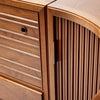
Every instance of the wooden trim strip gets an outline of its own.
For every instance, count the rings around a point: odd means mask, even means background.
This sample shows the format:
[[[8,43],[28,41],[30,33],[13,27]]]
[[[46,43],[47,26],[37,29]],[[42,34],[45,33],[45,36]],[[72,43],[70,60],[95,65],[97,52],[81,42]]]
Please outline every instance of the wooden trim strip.
[[[99,40],[99,44],[98,47],[99,45],[98,50],[99,51],[98,58],[98,71],[97,84],[97,91],[99,91],[100,89],[100,38]]]
[[[38,24],[38,21],[37,21],[30,19],[17,16],[11,15],[6,13],[0,12],[0,16],[7,17],[8,19],[8,16],[11,20],[11,18],[16,19],[18,19],[30,22],[36,24]]]
[[[96,93],[96,81],[97,77],[96,79],[97,75],[97,64],[98,58],[97,60],[98,54],[98,38],[99,37],[95,36],[95,45],[94,49],[95,47],[94,54],[94,67],[93,80],[93,92],[92,97],[94,97]]]
[[[83,71],[84,73],[83,69],[84,71],[84,29],[81,25],[80,27],[80,48],[79,61],[79,100],[82,100],[83,92],[83,80],[84,76],[82,75],[84,75]]]
[[[93,32],[95,33],[93,34],[96,34],[100,39],[100,27],[95,24],[92,22],[82,17],[71,12],[66,11],[58,9],[52,7],[48,7],[48,9],[52,15],[53,16],[59,16],[59,17],[67,19],[79,24],[85,27]]]
[[[93,72],[93,68],[94,64],[93,66],[94,54],[94,35],[91,31],[90,33],[90,51],[89,56],[90,54],[89,59],[89,79],[88,83],[89,81],[88,85],[89,83],[88,90],[88,100],[89,100],[93,99],[91,98],[92,96],[92,78]]]
[[[31,54],[34,55],[40,56],[40,51],[39,46],[32,45],[27,43],[23,42],[10,38],[0,35],[0,44],[13,48],[26,52]],[[18,45],[18,46],[17,47],[17,45]]]
[[[37,12],[41,11],[41,9],[45,6],[36,4],[30,3],[29,3],[22,1],[20,1],[16,0],[18,1],[12,0],[14,1],[9,0],[9,1],[4,0],[0,0],[0,4],[9,6],[16,7],[24,9],[26,9]]]
[[[87,93],[88,89],[88,68],[89,54],[89,34],[87,29],[85,29],[85,56],[84,60],[85,58],[84,63],[84,100],[87,100],[88,96],[88,91]]]

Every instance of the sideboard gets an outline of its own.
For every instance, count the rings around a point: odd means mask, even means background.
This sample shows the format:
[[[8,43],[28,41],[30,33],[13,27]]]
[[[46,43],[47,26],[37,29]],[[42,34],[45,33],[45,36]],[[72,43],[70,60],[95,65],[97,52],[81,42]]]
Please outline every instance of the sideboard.
[[[90,4],[86,0],[78,1],[80,0],[73,1],[75,0],[68,0],[66,3],[66,0],[56,0],[58,1],[52,0],[0,0],[0,100],[91,100],[97,93],[100,89],[100,8],[99,6],[100,2],[96,0],[95,2],[92,0]]]

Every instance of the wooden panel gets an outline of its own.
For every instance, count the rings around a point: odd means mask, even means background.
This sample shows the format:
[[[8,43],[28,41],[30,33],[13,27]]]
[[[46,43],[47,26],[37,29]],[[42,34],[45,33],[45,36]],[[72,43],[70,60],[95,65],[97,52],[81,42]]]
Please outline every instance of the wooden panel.
[[[32,20],[36,20],[37,22],[38,18],[38,13],[31,11],[18,8],[9,6],[1,5],[0,3],[0,12],[4,13],[15,16],[16,17],[25,18],[27,20],[28,19]]]
[[[38,17],[38,13],[32,11],[19,8],[8,6],[0,4],[0,42],[0,75],[2,75],[6,77],[19,82],[36,88],[37,87],[39,88],[37,89],[42,89],[42,84],[41,69],[40,52],[40,47],[39,34]],[[27,31],[28,32],[23,32],[22,30],[23,26]]]
[[[97,77],[98,63],[98,53],[99,55],[98,50],[98,37],[96,35],[95,37],[94,46],[95,44],[94,49],[94,67],[93,80],[93,84],[92,97],[94,97],[97,91]]]
[[[88,70],[89,60],[89,34],[87,29],[85,29],[85,53],[84,66],[84,100],[87,100],[88,96],[88,74],[89,68]]]
[[[40,58],[40,54],[39,41],[34,39],[25,37],[23,35],[21,36],[15,33],[2,32],[1,30],[0,34],[3,34],[1,35],[0,36],[0,74],[6,77],[11,77],[18,81],[18,80],[22,82],[27,83],[36,87],[41,88],[42,88],[41,75],[41,69]],[[23,39],[25,38],[25,40]],[[28,42],[30,43],[27,43]]]
[[[90,49],[91,47],[90,51],[89,62],[89,82],[88,80],[89,84],[89,88],[88,91],[89,97],[88,95],[88,100],[90,100],[92,96],[92,83],[93,85],[92,79],[93,71],[93,67],[94,61],[93,63],[94,57],[94,35],[91,31],[90,36]]]
[[[99,48],[98,46],[99,53],[98,58],[98,69],[97,74],[98,72],[97,77],[97,91],[99,91],[100,87],[100,77],[99,79],[100,73],[100,38],[99,40],[99,44],[98,42],[99,46],[98,44]]]
[[[23,81],[25,83],[29,83],[29,84],[39,88],[43,87],[41,85],[41,78],[39,78],[35,76],[25,73],[19,70],[14,69],[4,65],[0,64],[0,71],[1,75],[2,75],[6,77],[11,77],[20,81]]]
[[[34,78],[34,76],[38,78],[41,78],[41,74],[40,71],[34,68],[32,68],[28,66],[23,65],[10,60],[0,57],[0,64],[3,65],[7,66],[8,67],[13,69],[18,70],[21,72],[21,71],[28,74],[32,75]]]
[[[17,33],[3,29],[0,28],[0,35],[1,35],[15,39],[20,41],[34,45],[39,46],[39,39],[33,37],[29,37],[25,35],[18,33]]]
[[[67,87],[68,89],[68,84],[67,80],[68,82],[67,78],[68,74],[67,69],[68,64],[67,66],[67,37],[68,39],[67,34],[67,24],[68,22],[64,19],[62,19],[62,41],[63,39],[62,44],[62,57],[63,55],[62,60],[62,66],[66,66],[62,69],[63,71],[63,77],[64,75],[63,80],[63,99],[66,100],[67,100],[68,94]],[[66,45],[65,43],[66,41]],[[66,77],[65,78],[65,76],[66,76]]]
[[[82,100],[83,98],[83,87],[84,83],[83,85],[84,81],[83,82],[84,78],[84,51],[85,53],[84,49],[85,45],[84,47],[84,29],[81,25],[80,28],[80,33],[79,31],[80,37],[80,41],[79,39],[80,43],[80,48],[79,52],[80,50],[79,61],[79,100]]]
[[[25,52],[30,53],[34,55],[40,56],[40,51],[39,46],[32,45],[27,43],[23,42],[10,38],[0,35],[0,44],[11,47],[16,49],[21,50]]]
[[[92,32],[86,28],[76,23],[69,20],[58,17],[54,17],[55,23],[54,21],[54,26],[57,28],[54,28],[55,38],[56,36],[55,45],[55,56],[56,54],[55,62],[56,60],[55,68],[56,66],[55,73],[56,71],[55,78],[56,92],[56,96],[57,100],[91,100],[94,96],[99,90],[100,86],[100,77],[99,72],[100,74],[99,61],[100,51],[99,49],[100,41],[98,37]]]
[[[40,92],[38,92],[29,88],[26,87],[16,83],[6,79],[2,77],[0,77],[0,100],[13,100],[11,99],[18,100],[36,100],[34,99],[38,100],[42,100],[42,93]]]
[[[23,51],[21,51],[17,49],[13,48],[0,44],[0,71],[1,75],[3,74],[4,76],[9,77],[9,76],[19,80],[22,81],[23,81],[38,87],[40,88],[42,87],[41,78],[41,73],[40,60],[39,56],[34,55]]]
[[[0,12],[0,18],[7,18],[7,19],[19,22],[23,22],[21,23],[32,25],[38,27],[38,21],[26,19],[28,20],[26,20],[23,18],[18,17],[4,13]]]
[[[0,28],[4,29],[15,32],[29,36],[37,38],[39,38],[39,31],[37,26],[29,25],[30,24],[25,24],[21,22],[19,22],[12,20],[0,17]],[[27,34],[26,32],[22,32],[22,30],[20,30],[24,27],[25,27],[27,31]]]
[[[73,79],[73,23],[69,21],[68,22],[68,66],[71,66],[69,67],[68,68],[68,99],[71,100],[72,100],[72,96],[73,98],[72,94],[73,95],[72,91],[73,92],[72,90],[73,86],[72,87]]]
[[[79,25],[75,23],[74,24],[74,100],[77,100],[78,98],[78,68],[79,62],[78,64],[79,54]]]
[[[7,46],[1,45],[0,43],[0,57],[2,57],[16,62],[29,66],[40,70],[41,69],[40,66],[40,58],[38,56],[27,53],[13,48],[11,48]]]
[[[60,99],[62,98],[62,79],[61,81],[62,77],[62,71],[60,70],[62,70],[61,66],[61,62],[57,62],[60,60],[61,60],[61,19],[58,18],[54,19],[59,22],[58,23],[56,27],[56,34],[57,32],[56,37],[57,40],[56,45],[57,45],[56,52],[57,50],[56,59],[57,57],[56,62],[57,60],[56,66],[59,66],[57,67],[56,68],[56,79],[57,81],[56,83],[57,87],[56,85],[57,92],[56,90],[57,94],[57,99],[61,98]],[[59,30],[60,31],[57,30],[58,28]],[[58,54],[60,55],[57,55]]]

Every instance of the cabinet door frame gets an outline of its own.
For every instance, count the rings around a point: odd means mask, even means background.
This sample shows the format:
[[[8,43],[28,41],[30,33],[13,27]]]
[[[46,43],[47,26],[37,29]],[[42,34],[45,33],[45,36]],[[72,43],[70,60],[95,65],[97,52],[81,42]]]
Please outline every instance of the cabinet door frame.
[[[46,34],[47,36],[46,31],[45,25],[46,26],[45,20],[46,22],[45,17],[46,17],[45,14],[45,8],[42,8],[39,12],[39,27],[40,33],[39,31],[40,35],[40,53],[41,57],[40,55],[41,61],[41,66],[42,80],[42,88],[43,96],[43,100],[49,100],[48,91],[48,73],[47,68],[48,70],[47,65],[47,49],[46,38],[47,40]]]

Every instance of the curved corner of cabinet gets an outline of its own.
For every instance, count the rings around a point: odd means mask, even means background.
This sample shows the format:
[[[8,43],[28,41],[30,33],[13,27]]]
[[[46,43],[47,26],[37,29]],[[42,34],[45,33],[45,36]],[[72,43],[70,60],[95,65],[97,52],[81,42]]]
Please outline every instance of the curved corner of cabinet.
[[[48,7],[48,54],[48,58],[49,80],[50,100],[91,100],[100,89],[100,79],[99,81],[100,75],[100,29],[98,26],[86,19],[70,12],[65,11],[54,8]]]

